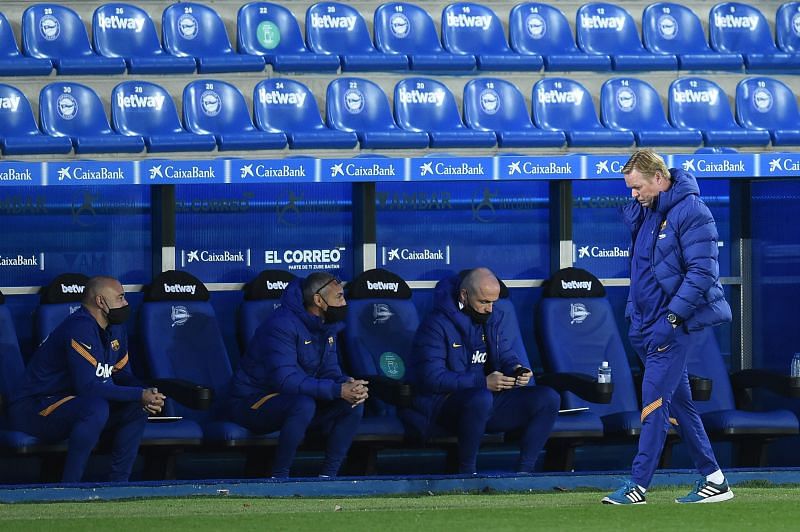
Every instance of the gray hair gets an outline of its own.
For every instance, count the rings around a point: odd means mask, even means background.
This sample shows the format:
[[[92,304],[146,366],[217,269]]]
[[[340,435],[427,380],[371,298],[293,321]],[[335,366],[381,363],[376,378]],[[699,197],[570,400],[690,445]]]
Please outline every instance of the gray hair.
[[[302,283],[302,290],[303,302],[306,307],[312,306],[314,295],[319,292],[322,288],[336,279],[335,276],[327,272],[315,272],[308,275]]]

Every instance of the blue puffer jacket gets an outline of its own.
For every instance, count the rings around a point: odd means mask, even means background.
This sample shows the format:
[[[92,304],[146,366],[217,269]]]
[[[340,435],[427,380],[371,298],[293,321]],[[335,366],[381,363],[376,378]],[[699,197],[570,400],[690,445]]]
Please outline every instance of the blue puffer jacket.
[[[306,395],[322,400],[332,400],[340,397],[342,383],[347,380],[339,367],[336,334],[344,327],[343,323],[325,324],[322,319],[311,314],[304,308],[302,298],[301,279],[295,279],[287,287],[281,299],[281,307],[268,317],[257,330],[239,367],[232,378],[229,388],[230,398],[243,398],[258,394],[281,393]]]
[[[650,266],[660,287],[670,299],[668,309],[682,317],[688,330],[696,330],[730,321],[732,317],[730,306],[725,299],[719,279],[718,252],[718,234],[711,212],[699,196],[699,188],[693,175],[678,169],[671,169],[672,185],[669,190],[659,193],[656,211],[662,218],[659,238],[654,239],[654,246],[650,254]],[[645,207],[634,201],[622,208],[624,217],[631,230],[634,244],[645,215]],[[625,317],[630,317],[632,313],[632,303],[629,297]]]
[[[412,352],[410,380],[414,387],[414,410],[422,415],[423,419],[411,422],[414,429],[427,438],[430,428],[448,394],[457,390],[486,387],[486,378],[482,364],[472,364],[472,355],[475,349],[471,344],[472,320],[458,308],[457,299],[461,278],[457,275],[436,283],[434,308],[422,322],[415,336]],[[487,363],[493,368],[507,374],[511,373],[516,366],[524,364],[512,347],[512,339],[504,331],[504,313],[495,307],[486,327]],[[408,422],[409,417],[402,416]]]

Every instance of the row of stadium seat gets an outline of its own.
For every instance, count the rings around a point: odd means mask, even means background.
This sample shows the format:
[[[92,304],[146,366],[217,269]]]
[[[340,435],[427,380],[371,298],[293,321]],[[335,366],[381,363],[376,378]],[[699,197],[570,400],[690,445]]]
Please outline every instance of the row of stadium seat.
[[[562,408],[590,408],[586,412],[558,417],[548,451],[549,467],[572,468],[568,450],[585,441],[635,441],[641,431],[640,408],[630,367],[610,304],[599,281],[587,272],[570,268],[557,273],[557,277],[591,279],[596,289],[581,296],[546,292],[537,311],[537,336],[545,375],[538,375],[539,383],[552,385],[562,392]],[[356,450],[360,444],[401,445],[418,440],[397,416],[413,415],[402,408],[409,392],[412,340],[420,321],[407,283],[387,270],[371,270],[363,273],[347,285],[349,311],[342,341],[342,364],[348,374],[370,380],[371,396],[356,439]],[[184,379],[216,392],[222,390],[233,372],[207,288],[187,272],[171,271],[158,275],[146,289],[133,338],[142,344],[131,348],[131,365],[142,379]],[[760,445],[774,437],[799,433],[796,414],[782,409],[757,412],[739,410],[734,400],[734,391],[713,333],[707,330],[701,347],[689,355],[688,372],[711,381],[710,394],[696,404],[710,437],[715,440],[732,438]],[[245,448],[276,444],[277,434],[257,435],[234,423],[213,419],[208,412],[189,408],[173,400],[168,403],[168,414],[184,417],[178,424],[149,424],[142,445],[210,445],[219,448]],[[279,306],[282,289],[294,277],[287,272],[267,270],[245,286],[243,302],[238,313],[238,333],[243,352],[260,323]],[[79,274],[63,274],[42,290],[41,302],[35,314],[36,340],[41,342],[79,303],[80,293],[65,293],[61,286],[83,285],[87,278]],[[10,396],[24,369],[10,316],[4,305],[0,305],[0,395]],[[4,428],[0,416],[0,453],[34,454],[44,443],[31,436]],[[612,394],[593,386],[593,374],[601,360],[608,360],[615,376]],[[515,310],[504,287],[494,309],[502,314],[510,332],[520,330]],[[739,457],[740,465],[758,465],[763,455],[746,451]],[[195,291],[176,295],[160,289],[161,285],[195,286]],[[530,360],[520,334],[516,334],[513,349],[524,360]],[[769,374],[778,387],[789,383],[783,375]],[[454,442],[440,430],[440,441]],[[379,280],[397,289],[380,289]]]
[[[422,7],[397,1],[379,6],[373,16],[374,44],[363,16],[354,8],[339,2],[320,2],[307,8],[304,41],[296,18],[285,6],[255,1],[240,8],[237,19],[237,51],[233,50],[221,16],[211,8],[198,3],[182,2],[167,7],[162,13],[162,44],[150,15],[140,7],[119,3],[104,4],[94,11],[92,23],[92,45],[79,14],[67,6],[39,3],[26,9],[22,17],[22,55],[6,18],[0,13],[0,75],[48,75],[54,66],[58,74],[120,74],[173,73],[260,72],[267,64],[277,71],[391,71],[412,69],[440,72],[482,70],[527,71],[613,70],[624,71],[661,70],[747,70],[797,71],[800,67],[800,2],[785,3],[776,13],[777,48],[765,16],[756,7],[736,2],[717,3],[709,13],[710,48],[699,18],[689,7],[663,2],[649,5],[642,14],[643,41],[629,12],[621,6],[597,2],[583,4],[576,13],[577,45],[565,15],[559,9],[543,3],[521,3],[512,9],[509,16],[509,41],[498,15],[487,6],[462,1],[446,6],[441,15],[441,43],[431,16]]]
[[[182,99],[183,125],[171,95],[160,85],[143,81],[125,81],[111,91],[111,125],[100,97],[90,88],[79,83],[55,82],[44,87],[39,94],[40,131],[26,95],[13,86],[0,84],[0,145],[5,155],[45,153],[139,153],[146,147],[148,152],[275,149],[309,149],[354,148],[357,142],[366,149],[517,147],[654,146],[733,146],[800,145],[800,116],[795,95],[785,83],[769,77],[750,77],[739,82],[736,92],[736,122],[725,92],[713,81],[695,76],[673,80],[668,91],[669,123],[656,90],[644,80],[624,77],[608,79],[601,88],[599,121],[590,92],[581,84],[568,78],[544,78],[532,86],[530,111],[521,92],[513,83],[497,78],[476,78],[465,83],[463,94],[463,121],[454,95],[443,82],[420,77],[402,79],[394,87],[394,109],[378,84],[362,78],[344,77],[329,82],[326,97],[326,125],[322,121],[315,97],[305,85],[293,79],[273,78],[260,81],[253,90],[253,121],[245,97],[235,85],[219,80],[195,80],[184,87]]]

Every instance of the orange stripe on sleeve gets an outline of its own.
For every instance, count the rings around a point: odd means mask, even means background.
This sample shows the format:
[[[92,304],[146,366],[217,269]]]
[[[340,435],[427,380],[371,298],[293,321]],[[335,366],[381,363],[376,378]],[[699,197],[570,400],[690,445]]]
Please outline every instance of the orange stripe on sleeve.
[[[74,339],[71,339],[71,347],[81,356],[94,367],[98,366],[97,365],[97,361],[89,352],[84,346]]]
[[[118,361],[113,367],[112,371],[119,371],[127,365],[129,358],[128,353],[126,353],[123,358]]]
[[[46,417],[63,404],[75,398],[77,396],[67,396],[59,400],[37,413],[41,416]]]
[[[250,408],[254,410],[255,410],[259,409],[262,405],[270,399],[280,394],[276,393],[272,393],[263,397],[253,404]]]

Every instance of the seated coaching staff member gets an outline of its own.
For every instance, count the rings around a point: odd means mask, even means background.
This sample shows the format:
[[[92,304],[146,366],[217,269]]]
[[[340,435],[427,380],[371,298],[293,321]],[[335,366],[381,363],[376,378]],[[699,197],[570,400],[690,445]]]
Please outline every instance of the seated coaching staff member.
[[[49,441],[68,439],[68,449],[62,482],[80,482],[90,454],[104,430],[114,431],[110,481],[128,481],[149,413],[159,413],[163,407],[165,396],[153,388],[144,389],[130,370],[127,336],[123,324],[129,316],[129,308],[121,283],[112,277],[97,276],[90,279],[86,284],[81,307],[65,319],[47,338],[33,355],[10,407],[10,417],[13,428]]]
[[[462,277],[458,275],[440,281],[435,288],[434,309],[422,322],[415,338],[413,352],[413,380],[417,394],[414,399],[414,408],[423,414],[428,425],[420,431],[427,436],[431,425],[435,423],[455,433],[458,437],[459,473],[476,474],[476,461],[482,436],[486,432],[501,432],[522,429],[521,453],[516,472],[532,472],[538,455],[546,442],[558,414],[560,399],[555,390],[542,386],[527,386],[532,375],[512,348],[511,332],[507,330],[502,311],[492,308],[500,293],[500,283],[491,271],[485,268],[475,268]]]
[[[341,282],[335,276],[322,272],[309,274],[305,280],[295,279],[287,287],[281,299],[281,305],[257,330],[229,386],[229,396],[220,407],[220,414],[256,433],[280,432],[272,473],[275,478],[287,478],[297,448],[308,429],[320,430],[327,435],[327,446],[321,476],[336,476],[344,459],[363,415],[363,403],[368,397],[367,382],[343,376],[338,360],[336,336],[342,328],[347,309]]]

